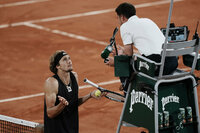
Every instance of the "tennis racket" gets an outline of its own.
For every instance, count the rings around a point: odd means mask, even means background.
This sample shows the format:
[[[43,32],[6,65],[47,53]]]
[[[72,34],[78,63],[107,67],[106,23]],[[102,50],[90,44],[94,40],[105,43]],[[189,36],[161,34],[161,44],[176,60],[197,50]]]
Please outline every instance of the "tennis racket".
[[[99,86],[86,78],[85,80],[84,78],[84,82],[89,84],[94,87],[98,89],[102,92],[106,92],[107,94],[104,96],[107,98],[114,101],[119,102],[124,102],[125,98],[126,97],[116,92],[105,89]]]

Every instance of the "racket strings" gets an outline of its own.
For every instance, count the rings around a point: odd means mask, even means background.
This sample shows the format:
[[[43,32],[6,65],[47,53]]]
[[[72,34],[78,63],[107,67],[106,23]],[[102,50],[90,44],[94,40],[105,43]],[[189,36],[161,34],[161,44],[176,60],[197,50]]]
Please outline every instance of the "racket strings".
[[[114,101],[120,102],[124,102],[125,99],[124,96],[111,93],[108,93],[104,96],[107,98]]]

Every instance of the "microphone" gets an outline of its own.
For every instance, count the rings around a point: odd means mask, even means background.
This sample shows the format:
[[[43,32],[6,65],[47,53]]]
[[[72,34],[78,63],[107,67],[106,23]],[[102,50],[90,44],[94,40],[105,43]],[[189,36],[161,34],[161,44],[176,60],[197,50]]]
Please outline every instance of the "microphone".
[[[109,45],[102,51],[101,56],[103,59],[109,58],[108,57],[111,52],[112,52],[113,48],[113,47]]]
[[[109,55],[112,51],[113,49],[112,45],[113,47],[113,43],[115,46],[115,36],[118,30],[118,28],[116,27],[113,32],[113,35],[110,40],[110,44],[107,46],[106,47],[103,51],[102,50],[101,56],[105,61],[106,59],[106,57],[107,59]]]

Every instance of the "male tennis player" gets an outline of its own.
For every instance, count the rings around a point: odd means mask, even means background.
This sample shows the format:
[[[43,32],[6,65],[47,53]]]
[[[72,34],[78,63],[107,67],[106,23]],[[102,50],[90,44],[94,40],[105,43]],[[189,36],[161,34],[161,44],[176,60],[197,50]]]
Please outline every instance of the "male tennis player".
[[[72,66],[72,62],[69,55],[64,51],[63,50],[59,50],[54,53],[50,58],[50,69],[55,75],[51,77],[48,78],[45,83],[45,87],[44,118],[44,132],[47,133],[78,133],[79,129],[78,106],[82,104],[92,97],[98,99],[99,97],[94,96],[94,91],[83,97],[79,98],[78,95],[78,83],[77,74],[74,72],[72,72],[73,68]]]
[[[151,20],[147,18],[139,18],[136,14],[136,10],[134,6],[132,4],[128,3],[122,3],[115,10],[117,14],[119,23],[121,25],[120,28],[120,32],[124,47],[119,47],[119,54],[121,54],[131,56],[133,55],[133,47],[134,47],[138,50],[141,55],[146,57],[156,62],[160,62],[161,60],[161,56],[162,46],[165,40],[165,38],[163,34],[155,23]],[[163,74],[169,74],[173,72],[177,67],[178,65],[178,61],[176,57],[167,57],[165,60],[165,65]],[[109,56],[108,60],[110,60],[105,64],[112,66],[114,66],[114,58]],[[158,75],[159,69],[157,69],[156,74],[157,75]]]

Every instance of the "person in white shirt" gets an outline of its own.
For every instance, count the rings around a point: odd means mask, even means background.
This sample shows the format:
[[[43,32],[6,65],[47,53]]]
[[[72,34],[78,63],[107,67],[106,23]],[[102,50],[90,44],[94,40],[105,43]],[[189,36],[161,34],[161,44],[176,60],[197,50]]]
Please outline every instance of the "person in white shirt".
[[[160,62],[161,60],[161,56],[162,46],[164,42],[165,38],[165,37],[161,31],[155,23],[151,20],[147,18],[139,18],[136,14],[136,10],[134,6],[132,4],[128,3],[122,3],[117,7],[115,11],[116,11],[118,19],[120,25],[120,33],[124,46],[119,49],[118,49],[120,54],[131,56],[133,55],[133,47],[134,47],[138,50],[141,55],[146,57],[156,62]],[[165,75],[172,73],[177,67],[178,65],[178,61],[177,57],[167,57],[165,60],[164,72],[162,73]],[[114,66],[114,58],[112,57],[108,57],[108,61],[109,60],[106,64],[112,66]],[[159,74],[159,69],[154,73],[157,75]]]

